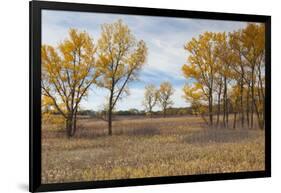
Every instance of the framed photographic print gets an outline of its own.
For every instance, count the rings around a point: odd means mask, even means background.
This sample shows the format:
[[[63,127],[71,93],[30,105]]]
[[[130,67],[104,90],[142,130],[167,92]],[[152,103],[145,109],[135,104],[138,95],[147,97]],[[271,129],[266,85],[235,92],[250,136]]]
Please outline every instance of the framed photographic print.
[[[271,66],[271,16],[205,12],[117,6],[31,1],[30,6],[30,192],[129,186],[263,177],[271,177]]]

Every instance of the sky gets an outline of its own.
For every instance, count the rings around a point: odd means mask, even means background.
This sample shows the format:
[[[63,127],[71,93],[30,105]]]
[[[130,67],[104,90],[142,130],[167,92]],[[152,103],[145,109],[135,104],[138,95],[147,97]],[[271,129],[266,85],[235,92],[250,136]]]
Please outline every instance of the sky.
[[[158,88],[162,81],[170,81],[175,90],[172,99],[174,103],[172,107],[186,107],[190,105],[183,97],[183,93],[182,88],[187,81],[184,77],[181,70],[182,66],[187,63],[188,53],[183,49],[184,45],[193,38],[206,31],[215,32],[230,32],[245,27],[246,22],[198,19],[176,18],[163,17],[127,15],[117,14],[94,13],[65,11],[42,10],[42,44],[47,44],[56,46],[66,38],[70,28],[76,28],[80,30],[88,32],[97,43],[101,32],[101,25],[105,23],[112,23],[120,19],[130,28],[137,40],[144,40],[148,48],[148,53],[147,60],[139,75],[139,80],[135,82],[129,83],[130,95],[116,103],[116,110],[127,110],[133,108],[141,110],[145,109],[142,104],[145,85],[150,84],[155,84]],[[106,102],[108,91],[102,88],[92,87],[87,98],[81,104],[82,109],[88,109],[96,111],[101,110]],[[159,106],[154,109],[159,111]]]

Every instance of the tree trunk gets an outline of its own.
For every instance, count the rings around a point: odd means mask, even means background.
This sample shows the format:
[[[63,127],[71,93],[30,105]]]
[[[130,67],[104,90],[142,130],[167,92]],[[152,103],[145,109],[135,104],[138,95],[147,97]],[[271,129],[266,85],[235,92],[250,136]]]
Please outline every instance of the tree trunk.
[[[224,110],[223,115],[223,123],[224,127],[227,127],[228,118],[227,117],[227,80],[225,76],[224,79],[224,89],[223,102],[224,100],[223,107],[223,112]]]
[[[220,116],[220,107],[221,109],[220,105],[221,107],[220,101],[221,103],[221,92],[222,88],[221,84],[219,88],[218,99],[218,104],[217,119],[217,128],[219,126]]]
[[[241,121],[241,126],[243,129],[244,125],[244,114],[243,99],[243,93],[244,89],[243,80],[243,74],[242,77],[240,85],[240,96],[241,94],[240,99],[240,107]]]
[[[109,102],[108,111],[108,135],[110,135],[111,137],[112,133],[112,114],[113,106],[112,108],[113,100],[113,89],[112,87],[110,94]]]
[[[259,112],[257,106],[256,101],[254,101],[256,112],[256,117],[257,115],[259,129],[263,130],[264,128],[264,122],[262,116]]]
[[[237,115],[238,99],[238,96],[235,101],[233,106],[234,116],[233,125],[233,129],[237,128],[236,127]]]
[[[264,92],[263,88],[264,89],[262,77],[261,72],[260,66],[258,69],[259,75],[258,74],[259,80],[260,90],[262,97],[262,99],[260,100],[264,101],[265,97]]]
[[[226,101],[226,126],[228,129],[229,121],[229,99],[227,98]],[[227,97],[228,97],[229,96],[225,96]]]
[[[258,78],[259,76],[259,84],[260,88],[258,89],[259,97],[259,104],[263,106],[262,111],[260,113],[259,123],[259,127],[260,129],[264,129],[264,123],[265,111],[264,109],[265,105],[264,107],[265,101],[264,103],[265,99],[264,101],[265,97],[264,92],[263,80],[262,82],[261,68],[259,64],[258,70],[259,74]],[[259,112],[259,110],[256,105],[256,110],[258,114]]]
[[[152,118],[152,109],[151,107],[149,111],[150,115],[150,118]]]
[[[249,102],[251,101],[249,101],[250,95],[250,88],[248,84],[249,89],[248,87],[247,94],[247,101],[246,99],[247,107],[246,113],[247,115],[247,125],[249,129],[250,127],[250,119],[249,115],[250,111],[250,106]]]
[[[251,104],[251,128],[253,128],[253,124],[254,120],[253,121],[254,117],[254,106],[255,102],[254,99],[255,101],[254,88],[254,68],[252,68],[251,77],[251,82],[252,80],[251,87],[251,95],[252,99]]]
[[[77,110],[75,110],[73,118],[72,132],[71,135],[74,136],[76,132],[77,128]]]
[[[210,91],[209,102],[209,117],[210,125],[212,128],[213,122],[213,104],[212,95],[212,91]]]
[[[108,114],[108,135],[112,135],[112,110],[110,107]]]
[[[72,137],[72,131],[73,123],[73,119],[71,115],[69,115],[66,120],[66,131],[67,137]]]
[[[236,127],[236,116],[237,112],[235,110],[234,115],[233,128],[234,130]]]

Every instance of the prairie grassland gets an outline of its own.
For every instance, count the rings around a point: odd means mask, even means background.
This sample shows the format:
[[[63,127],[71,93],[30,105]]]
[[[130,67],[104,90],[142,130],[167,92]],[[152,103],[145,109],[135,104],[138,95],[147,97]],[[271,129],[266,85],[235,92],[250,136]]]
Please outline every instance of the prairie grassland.
[[[231,172],[264,170],[264,132],[259,130],[225,129],[206,129],[201,119],[196,117],[176,117],[172,118],[153,118],[121,119],[113,122],[113,136],[107,136],[107,123],[102,121],[93,119],[83,119],[79,120],[79,128],[75,137],[70,139],[66,137],[64,131],[47,129],[52,127],[43,124],[42,137],[42,183],[48,183],[67,182],[101,180],[135,178],[181,175],[215,173]]]

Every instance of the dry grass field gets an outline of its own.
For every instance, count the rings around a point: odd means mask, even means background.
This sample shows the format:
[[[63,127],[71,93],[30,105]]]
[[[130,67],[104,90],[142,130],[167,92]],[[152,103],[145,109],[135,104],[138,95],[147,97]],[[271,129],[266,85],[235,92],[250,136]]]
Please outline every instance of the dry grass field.
[[[107,125],[104,121],[92,119],[79,119],[79,128],[75,137],[69,139],[65,136],[65,132],[57,129],[49,129],[57,126],[44,124],[42,131],[42,183],[50,183],[84,181],[116,179],[139,178],[148,177],[181,175],[215,173],[234,172],[260,170],[264,170],[264,132],[257,129],[250,130],[232,129],[206,129],[200,117],[188,117],[144,118],[118,119],[113,122],[113,136],[107,136]]]

